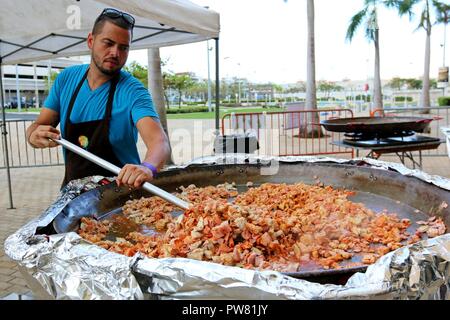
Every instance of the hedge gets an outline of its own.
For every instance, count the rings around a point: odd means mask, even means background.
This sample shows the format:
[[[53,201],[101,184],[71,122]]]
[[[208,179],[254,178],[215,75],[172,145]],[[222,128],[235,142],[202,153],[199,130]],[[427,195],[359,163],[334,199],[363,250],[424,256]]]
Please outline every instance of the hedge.
[[[413,100],[413,98],[408,96],[407,97],[403,96],[396,96],[394,99],[395,102],[404,102],[406,97],[406,101],[408,102],[412,102]]]
[[[369,95],[357,95],[355,96],[346,96],[347,100],[360,101],[365,101],[370,102],[371,100],[371,96]]]
[[[190,107],[174,108],[166,109],[166,113],[169,114],[187,113],[202,112],[208,112],[208,107],[206,106],[201,106],[199,107]],[[213,108],[212,108],[213,110],[215,109]]]

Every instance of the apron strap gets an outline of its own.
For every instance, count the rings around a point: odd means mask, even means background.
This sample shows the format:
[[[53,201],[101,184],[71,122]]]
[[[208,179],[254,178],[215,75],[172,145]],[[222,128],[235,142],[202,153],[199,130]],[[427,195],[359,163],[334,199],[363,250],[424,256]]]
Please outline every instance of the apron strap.
[[[110,88],[108,98],[104,119],[109,122],[111,118],[112,114],[112,109],[114,96],[116,89],[118,83],[120,79],[120,70],[118,74],[119,75],[114,76],[111,80]]]
[[[66,125],[68,121],[69,121],[71,113],[72,110],[76,99],[79,92],[84,82],[84,81],[87,77],[89,69],[89,67],[88,67],[80,82],[78,84],[73,94],[72,95],[69,105],[69,106],[66,118]]]

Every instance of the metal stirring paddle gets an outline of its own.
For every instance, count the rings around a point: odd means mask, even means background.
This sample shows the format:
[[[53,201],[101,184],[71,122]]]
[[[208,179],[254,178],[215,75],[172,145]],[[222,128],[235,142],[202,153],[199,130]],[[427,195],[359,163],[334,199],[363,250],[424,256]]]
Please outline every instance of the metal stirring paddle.
[[[118,175],[121,169],[113,164],[89,152],[66,140],[62,138],[58,139],[54,139],[52,140],[69,150],[96,164],[105,169],[110,171],[116,175]],[[185,210],[190,208],[191,204],[161,189],[152,184],[145,182],[142,186],[143,189]]]

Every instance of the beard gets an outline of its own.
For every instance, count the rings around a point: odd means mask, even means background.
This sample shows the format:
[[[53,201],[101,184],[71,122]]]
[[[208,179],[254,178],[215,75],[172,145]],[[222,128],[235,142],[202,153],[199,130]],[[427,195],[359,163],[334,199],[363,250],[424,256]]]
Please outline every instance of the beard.
[[[104,74],[108,76],[113,76],[118,74],[123,66],[124,65],[117,65],[117,67],[113,69],[107,69],[103,67],[102,68],[102,63],[93,55],[92,54],[92,59],[97,68]],[[115,62],[118,62],[116,59]]]

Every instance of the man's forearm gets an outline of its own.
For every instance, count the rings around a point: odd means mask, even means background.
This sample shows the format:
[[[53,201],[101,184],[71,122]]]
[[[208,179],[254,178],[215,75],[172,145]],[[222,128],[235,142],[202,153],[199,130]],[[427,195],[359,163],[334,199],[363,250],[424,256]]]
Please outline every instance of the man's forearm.
[[[169,145],[166,141],[160,148],[156,148],[152,150],[148,149],[144,158],[143,162],[145,162],[149,163],[153,165],[159,170],[163,168],[165,163],[169,158],[170,154],[170,147]]]

